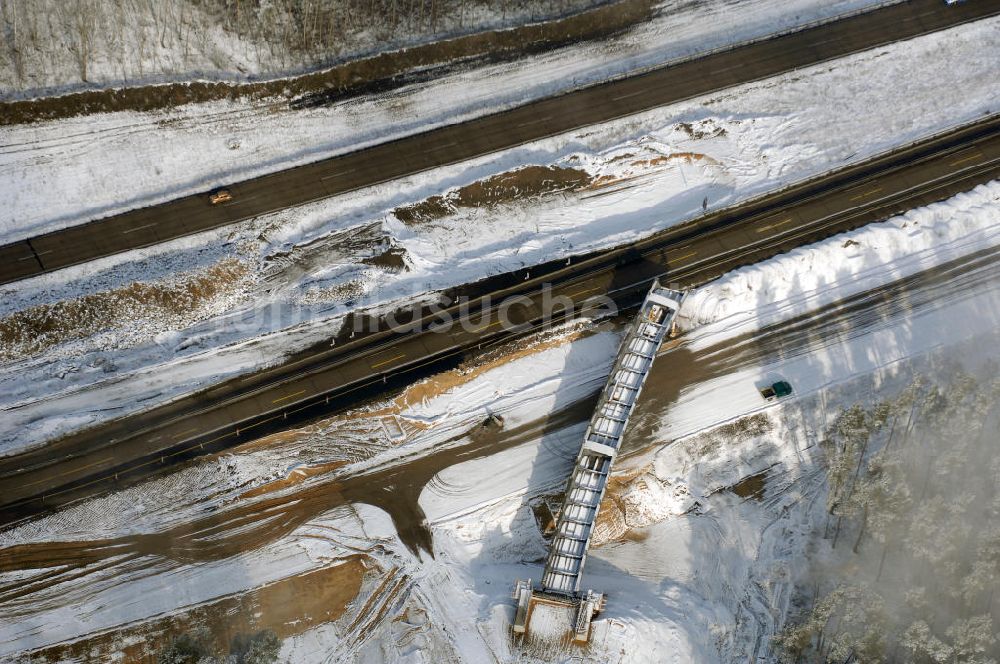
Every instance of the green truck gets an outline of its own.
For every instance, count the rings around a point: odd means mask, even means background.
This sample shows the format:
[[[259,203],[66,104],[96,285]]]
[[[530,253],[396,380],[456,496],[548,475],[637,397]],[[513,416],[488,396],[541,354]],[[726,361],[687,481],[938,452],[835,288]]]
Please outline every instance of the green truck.
[[[789,382],[782,380],[769,385],[759,388],[761,396],[767,401],[773,401],[791,395],[793,391],[792,387]]]

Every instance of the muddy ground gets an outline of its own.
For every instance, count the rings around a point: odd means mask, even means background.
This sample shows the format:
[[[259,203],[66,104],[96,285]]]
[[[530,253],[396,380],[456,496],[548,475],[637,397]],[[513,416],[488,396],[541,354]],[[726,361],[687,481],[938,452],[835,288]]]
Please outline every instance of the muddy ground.
[[[31,654],[30,662],[95,661],[117,661],[123,664],[156,664],[160,652],[179,636],[207,629],[210,647],[216,652],[225,652],[234,639],[269,630],[281,639],[300,634],[319,625],[336,621],[345,614],[350,603],[356,599],[365,576],[377,576],[380,572],[366,556],[357,555],[333,565],[264,585],[245,593],[223,597],[208,603],[165,617],[93,635],[75,642],[46,648]]]

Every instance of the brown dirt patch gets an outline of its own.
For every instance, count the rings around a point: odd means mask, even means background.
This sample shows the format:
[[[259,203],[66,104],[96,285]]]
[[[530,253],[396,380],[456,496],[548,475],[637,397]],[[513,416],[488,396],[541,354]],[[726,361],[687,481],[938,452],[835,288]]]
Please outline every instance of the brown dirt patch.
[[[718,437],[743,441],[763,435],[773,430],[774,424],[765,413],[758,413],[721,425],[709,432]]]
[[[711,457],[719,453],[722,448],[734,441],[739,442],[746,441],[770,432],[773,428],[773,423],[765,413],[757,413],[719,426],[709,431],[698,434],[684,441],[683,445],[692,457]]]
[[[308,304],[313,304],[323,302],[349,302],[355,300],[363,295],[366,291],[365,284],[358,280],[349,280],[345,282],[324,288],[312,288],[303,294],[302,301]]]
[[[690,164],[699,161],[704,161],[709,164],[714,165],[718,165],[718,161],[702,153],[686,152],[679,152],[666,155],[661,155],[648,159],[632,161],[631,165],[638,167],[651,167],[663,165],[676,160],[683,161]]]
[[[90,636],[70,644],[52,646],[30,654],[31,662],[84,661],[119,661],[125,664],[156,664],[158,652],[179,635],[201,627],[208,628],[218,650],[224,652],[234,637],[240,634],[252,634],[265,629],[273,630],[281,639],[303,633],[314,626],[335,621],[342,616],[358,595],[364,578],[375,565],[367,556],[357,555],[346,559],[340,564],[280,580],[237,595],[228,596],[170,616]]]
[[[409,270],[405,260],[406,252],[405,248],[393,245],[388,247],[385,251],[370,257],[361,260],[362,263],[392,272],[399,272]]]
[[[614,175],[601,175],[593,180],[586,188],[588,190],[596,190],[624,181],[626,178]]]
[[[613,187],[619,187],[638,182],[649,175],[649,170],[629,170],[616,174],[607,174],[598,176],[579,188],[580,191],[606,193]],[[676,161],[682,161],[688,164],[699,162],[713,166],[720,166],[718,161],[704,154],[689,152],[680,152],[664,155],[660,155],[646,159],[635,159],[628,165],[634,169],[655,169]],[[609,164],[621,159],[619,158],[611,159]]]
[[[625,153],[617,155],[608,160],[608,163],[616,163],[630,159],[636,156],[634,153],[628,152],[630,153]]]
[[[613,541],[619,541],[627,538],[631,528],[626,519],[626,507],[621,497],[638,479],[649,470],[649,466],[640,468],[629,469],[612,474],[608,480],[606,492],[596,519],[593,539],[595,544],[602,544]]]
[[[537,499],[530,504],[531,509],[537,525],[541,534],[547,538],[551,536],[555,530],[557,523],[556,519],[558,510],[553,508],[553,505],[561,504],[564,499],[564,494],[550,494]]]
[[[295,468],[286,477],[258,486],[239,495],[238,499],[246,499],[255,498],[265,494],[290,488],[312,477],[336,470],[347,464],[343,459],[333,462]]]
[[[726,128],[715,126],[714,122],[708,120],[704,120],[696,123],[691,123],[683,122],[678,124],[678,127],[694,139],[701,139],[726,136]]]
[[[591,183],[592,177],[584,170],[555,166],[543,166],[533,165],[495,175],[456,189],[441,196],[433,196],[421,202],[396,208],[393,214],[404,223],[418,223],[430,221],[448,216],[463,208],[490,208],[524,199],[542,196],[564,191],[576,191]]]
[[[32,307],[14,313],[0,320],[0,361],[8,361],[38,354],[56,345],[89,336],[118,325],[123,321],[132,321],[160,317],[187,317],[200,306],[231,288],[250,273],[249,264],[230,257],[204,270],[187,274],[169,282],[155,283],[135,282],[112,290],[86,295],[80,298]]]
[[[732,492],[745,499],[749,499],[760,500],[763,496],[766,488],[767,470],[745,478],[731,487]]]

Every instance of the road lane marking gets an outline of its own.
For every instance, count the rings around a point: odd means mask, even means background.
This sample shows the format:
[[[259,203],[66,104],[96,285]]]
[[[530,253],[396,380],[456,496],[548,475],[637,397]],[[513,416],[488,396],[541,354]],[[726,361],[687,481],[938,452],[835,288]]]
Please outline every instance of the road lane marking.
[[[83,466],[64,471],[55,475],[55,477],[60,477],[74,473],[84,469],[92,467],[112,460],[112,457],[107,457]],[[20,486],[32,486],[46,481],[49,478],[44,478],[42,479],[32,482],[23,484]]]
[[[272,403],[278,403],[301,395],[306,392],[305,388],[299,391],[273,400]]]
[[[672,260],[673,261],[681,261],[685,259],[693,257],[697,255],[697,252],[692,252],[682,256],[670,258],[668,253],[668,261]]]
[[[235,434],[235,429],[222,435],[221,435],[207,441],[204,441],[203,445],[207,444],[211,444]]]
[[[951,166],[955,166],[971,161],[981,159],[983,155],[977,151],[977,153],[961,159],[949,163]]]
[[[504,319],[498,318],[499,319],[476,330],[478,332],[483,332],[487,330],[502,324]]]
[[[765,226],[756,229],[756,233],[763,233],[778,227],[791,223],[794,220],[790,217],[778,222]]]
[[[850,198],[851,201],[855,201],[860,200],[881,192],[883,188],[877,187],[863,193],[856,195]]]
[[[152,223],[122,231],[122,234],[127,234],[148,228],[158,225],[154,222]]]
[[[322,177],[319,179],[324,180],[331,179],[339,176],[353,172],[354,169],[349,169],[347,170],[339,171]]]
[[[380,362],[375,364],[371,365],[371,368],[374,369],[388,364],[397,360],[405,357],[405,354],[401,354],[396,356]]]
[[[198,429],[192,428],[187,430],[171,436],[172,439],[176,439],[194,432]]]
[[[62,476],[66,475],[88,468],[105,463],[112,460],[112,457],[107,457],[83,466],[78,467],[74,469],[68,470],[61,473],[57,476]]]
[[[568,297],[575,298],[581,295],[597,291],[602,290],[603,286],[598,286],[568,294]]]
[[[615,101],[625,99],[639,95],[644,93],[646,90],[639,90],[641,91],[633,92],[628,94],[616,96],[612,98],[614,102]]]
[[[455,142],[451,142],[444,144],[430,147],[429,150],[439,150],[449,148],[458,144]]]
[[[520,123],[515,126],[521,127],[537,124],[541,122],[547,121],[551,118],[547,117],[539,118],[525,122]]]
[[[256,422],[255,423],[239,427],[238,431],[242,433],[263,425],[269,422],[280,419],[284,419],[283,415],[279,414]]]

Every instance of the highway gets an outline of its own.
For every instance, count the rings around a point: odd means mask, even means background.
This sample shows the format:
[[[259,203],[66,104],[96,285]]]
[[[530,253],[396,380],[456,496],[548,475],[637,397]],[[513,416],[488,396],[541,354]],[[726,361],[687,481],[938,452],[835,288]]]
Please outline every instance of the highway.
[[[134,481],[189,458],[229,447],[330,413],[391,388],[474,357],[483,349],[533,331],[542,323],[546,284],[552,284],[551,296],[565,296],[579,305],[596,295],[609,294],[621,308],[636,304],[654,276],[665,275],[664,282],[691,288],[742,265],[751,264],[812,241],[954,195],[1000,176],[1000,115],[977,123],[727,210],[721,210],[667,230],[632,245],[520,271],[491,282],[492,314],[508,296],[521,296],[521,303],[510,309],[511,319],[523,326],[510,330],[471,306],[473,325],[441,331],[429,328],[441,316],[427,316],[414,331],[381,330],[301,356],[288,364],[219,384],[197,394],[66,437],[33,451],[0,460],[0,523],[10,523],[67,502]]]
[[[912,0],[636,75],[577,90],[501,112],[231,185],[233,201],[212,206],[205,192],[42,235],[0,247],[0,283],[6,283],[221,226],[397,178],[675,102],[1000,13],[998,0],[973,0],[948,6],[941,0]]]

